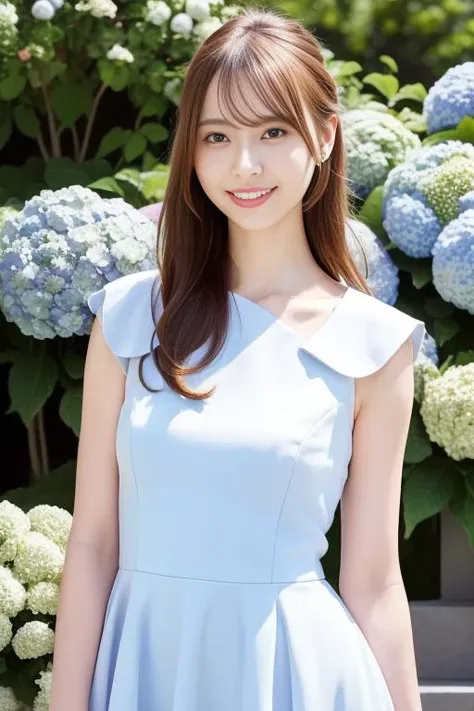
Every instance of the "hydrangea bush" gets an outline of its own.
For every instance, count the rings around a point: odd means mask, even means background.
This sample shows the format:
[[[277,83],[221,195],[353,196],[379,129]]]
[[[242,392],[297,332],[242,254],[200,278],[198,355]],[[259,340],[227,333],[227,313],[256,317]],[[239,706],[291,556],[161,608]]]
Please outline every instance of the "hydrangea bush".
[[[0,709],[48,711],[52,671],[52,655],[54,647],[54,630],[64,558],[73,518],[70,513],[56,506],[38,505],[26,512],[4,499],[0,504],[0,562]],[[22,667],[21,662],[25,662],[28,666]]]

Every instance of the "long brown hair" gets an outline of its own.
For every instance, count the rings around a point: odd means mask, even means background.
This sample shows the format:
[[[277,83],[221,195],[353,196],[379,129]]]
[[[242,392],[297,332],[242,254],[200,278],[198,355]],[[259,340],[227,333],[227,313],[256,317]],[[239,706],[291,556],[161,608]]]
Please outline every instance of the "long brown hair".
[[[318,132],[322,132],[331,114],[342,113],[336,84],[325,66],[320,43],[298,23],[272,10],[251,8],[230,20],[207,38],[189,63],[179,104],[170,157],[170,175],[158,223],[157,265],[160,274],[163,311],[156,327],[159,345],[153,352],[153,359],[168,385],[179,394],[195,400],[207,398],[213,391],[196,393],[187,388],[182,375],[198,372],[209,365],[224,345],[229,321],[230,262],[227,218],[209,199],[199,183],[194,167],[197,128],[206,92],[214,75],[218,75],[218,96],[235,120],[246,126],[258,126],[263,117],[239,113],[235,98],[239,97],[247,105],[239,80],[242,75],[270,111],[294,127],[303,138],[316,163],[321,159],[304,118],[304,104],[310,110]],[[349,198],[341,122],[339,119],[331,157],[317,167],[303,199],[303,220],[309,247],[316,262],[334,280],[344,279],[346,284],[370,293],[349,252],[346,239],[347,220],[350,215]],[[209,346],[202,360],[193,368],[182,364],[197,349],[209,341]],[[149,389],[143,379],[142,359],[139,370],[141,383]]]

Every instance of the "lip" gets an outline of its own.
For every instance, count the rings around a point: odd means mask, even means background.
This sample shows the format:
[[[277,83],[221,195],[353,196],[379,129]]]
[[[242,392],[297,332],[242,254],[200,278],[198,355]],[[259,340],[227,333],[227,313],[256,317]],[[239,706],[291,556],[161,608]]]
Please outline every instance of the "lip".
[[[259,198],[248,200],[250,199],[239,199],[229,191],[226,191],[232,201],[237,205],[244,208],[250,208],[257,207],[261,205],[271,198],[271,197],[277,188],[278,187],[270,188],[270,192],[263,196]],[[261,190],[269,190],[264,188],[260,189],[256,188],[251,189],[253,190],[240,190],[236,192],[258,192]]]
[[[244,193],[255,192],[259,192],[269,190],[273,190],[275,186],[272,188],[268,187],[264,187],[256,186],[255,187],[243,188],[238,188],[227,191],[225,192],[233,192],[231,193],[237,192]]]

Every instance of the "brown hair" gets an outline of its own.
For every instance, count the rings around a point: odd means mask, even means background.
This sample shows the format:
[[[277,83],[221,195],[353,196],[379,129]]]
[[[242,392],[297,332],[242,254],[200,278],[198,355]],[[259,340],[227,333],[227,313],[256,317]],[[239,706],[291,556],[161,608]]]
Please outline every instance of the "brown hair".
[[[236,120],[247,126],[258,126],[262,118],[254,114],[245,116],[238,112],[235,99],[236,95],[245,100],[238,79],[242,75],[270,111],[294,127],[303,138],[316,163],[321,160],[304,119],[304,103],[308,107],[319,133],[330,115],[341,113],[336,84],[324,64],[320,43],[297,22],[282,16],[273,10],[250,8],[241,15],[230,19],[203,43],[188,65],[177,114],[170,160],[170,175],[158,223],[157,263],[160,274],[163,311],[156,328],[159,345],[152,353],[153,359],[169,386],[178,393],[192,399],[204,399],[214,392],[196,393],[187,388],[181,376],[200,371],[212,362],[224,344],[229,322],[230,261],[227,218],[209,199],[200,185],[194,167],[197,128],[206,92],[214,76],[218,73],[218,96]],[[309,247],[316,262],[330,277],[366,292],[371,293],[350,255],[346,240],[347,219],[350,215],[342,127],[339,119],[331,157],[316,168],[303,200],[303,220]],[[207,341],[210,345],[201,361],[194,367],[183,366],[184,361]],[[142,358],[139,373],[142,384],[150,390],[143,381]]]

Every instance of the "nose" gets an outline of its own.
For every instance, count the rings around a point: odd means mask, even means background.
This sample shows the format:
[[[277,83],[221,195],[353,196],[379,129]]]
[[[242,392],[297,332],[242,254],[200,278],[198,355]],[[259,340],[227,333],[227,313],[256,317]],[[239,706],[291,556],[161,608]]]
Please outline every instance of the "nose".
[[[247,145],[238,150],[237,153],[234,164],[233,173],[236,176],[242,177],[261,174],[262,170],[261,162],[255,150],[252,151]]]

